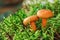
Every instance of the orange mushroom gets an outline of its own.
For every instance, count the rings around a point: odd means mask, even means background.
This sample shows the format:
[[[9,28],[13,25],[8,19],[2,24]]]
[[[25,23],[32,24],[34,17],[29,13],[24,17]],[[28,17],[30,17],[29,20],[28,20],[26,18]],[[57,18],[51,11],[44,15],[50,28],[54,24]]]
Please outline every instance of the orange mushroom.
[[[53,16],[53,14],[50,10],[42,9],[43,10],[39,10],[37,13],[37,16],[40,18],[42,18],[42,27],[45,27],[47,23],[47,19]]]
[[[35,15],[28,17],[23,20],[23,24],[26,25],[27,25],[29,22],[31,26],[30,26],[32,30],[36,31],[37,27],[36,29],[35,21],[39,20],[37,19],[39,18]]]

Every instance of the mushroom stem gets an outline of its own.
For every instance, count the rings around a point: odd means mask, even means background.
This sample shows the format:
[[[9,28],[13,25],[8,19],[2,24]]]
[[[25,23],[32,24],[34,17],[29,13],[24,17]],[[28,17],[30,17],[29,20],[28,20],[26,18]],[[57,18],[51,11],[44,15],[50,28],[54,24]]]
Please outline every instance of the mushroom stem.
[[[30,28],[35,31],[36,31],[36,27],[35,22],[31,22],[30,25],[31,25]]]
[[[46,27],[47,19],[42,19],[42,27]]]

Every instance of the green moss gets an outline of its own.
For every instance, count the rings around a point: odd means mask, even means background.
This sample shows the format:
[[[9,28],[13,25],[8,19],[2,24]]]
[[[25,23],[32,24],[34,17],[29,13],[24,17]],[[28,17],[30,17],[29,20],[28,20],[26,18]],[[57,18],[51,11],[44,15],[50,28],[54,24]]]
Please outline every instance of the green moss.
[[[35,4],[35,5],[31,5],[31,6],[29,6],[29,12],[27,13],[25,12],[25,10],[22,8],[19,10],[15,14],[9,16],[10,17],[4,18],[4,21],[0,23],[0,31],[1,32],[0,35],[2,35],[0,38],[1,40],[6,40],[10,38],[6,38],[10,36],[13,38],[13,40],[40,40],[41,38],[42,40],[54,40],[54,34],[58,30],[59,33],[59,29],[60,27],[59,26],[60,26],[60,12],[55,11],[58,10],[59,11],[59,9],[55,8],[57,5],[56,6],[52,4],[49,4],[49,3],[44,6],[42,6],[41,4]],[[35,15],[37,13],[38,10],[43,9],[43,8],[52,10],[52,12],[54,12],[54,17],[48,19],[47,26],[46,26],[47,28],[44,29],[44,28],[41,27],[41,19],[38,20],[38,21],[36,21],[36,24],[38,29],[36,32],[32,32],[30,31],[29,25],[27,25],[27,28],[25,28],[25,26],[23,25],[23,20],[24,20],[24,18],[25,18],[29,16],[27,14],[29,14],[30,17],[31,15]],[[7,34],[7,32],[9,35],[6,37]],[[48,7],[46,8],[46,7]],[[47,6],[48,5],[48,6]]]

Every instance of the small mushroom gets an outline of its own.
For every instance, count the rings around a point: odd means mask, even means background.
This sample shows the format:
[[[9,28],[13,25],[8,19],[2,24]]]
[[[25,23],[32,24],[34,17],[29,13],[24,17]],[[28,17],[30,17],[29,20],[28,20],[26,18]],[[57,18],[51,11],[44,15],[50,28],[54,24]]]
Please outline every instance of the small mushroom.
[[[50,10],[42,9],[43,10],[39,10],[37,13],[37,16],[40,18],[42,18],[42,27],[46,27],[47,21],[47,19],[53,16],[53,14]]]
[[[36,29],[35,21],[39,20],[37,19],[39,18],[35,15],[28,17],[23,20],[23,23],[25,26],[30,23],[31,26],[29,27],[33,30],[36,31],[37,27]]]

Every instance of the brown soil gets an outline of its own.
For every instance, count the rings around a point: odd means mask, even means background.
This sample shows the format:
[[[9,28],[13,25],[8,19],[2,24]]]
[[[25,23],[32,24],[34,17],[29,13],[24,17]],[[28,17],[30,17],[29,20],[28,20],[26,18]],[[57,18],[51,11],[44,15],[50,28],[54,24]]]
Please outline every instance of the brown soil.
[[[60,33],[57,32],[56,31],[54,40],[60,40]]]
[[[0,14],[5,12],[9,10],[16,11],[14,10],[18,10],[17,9],[13,7],[18,6],[16,5],[23,2],[23,0],[19,0],[16,2],[17,1],[12,1],[8,0],[9,3],[4,5],[5,6],[0,6]],[[4,2],[5,2],[5,1],[4,0]],[[6,0],[6,2],[7,2],[7,1]]]

